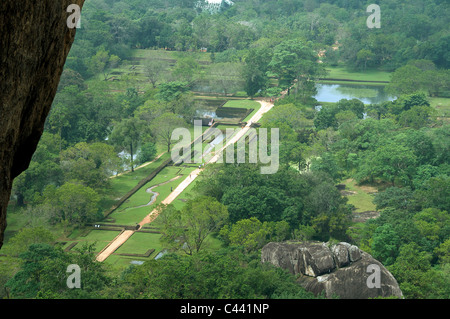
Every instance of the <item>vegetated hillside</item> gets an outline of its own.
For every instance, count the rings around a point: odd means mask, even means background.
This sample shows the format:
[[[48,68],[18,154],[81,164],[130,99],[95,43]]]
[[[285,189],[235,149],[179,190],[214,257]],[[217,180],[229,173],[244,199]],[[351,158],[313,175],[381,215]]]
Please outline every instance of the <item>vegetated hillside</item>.
[[[82,24],[71,52],[41,140],[28,170],[16,178],[11,199],[10,229],[0,265],[1,282],[13,297],[73,298],[77,297],[144,298],[306,298],[314,297],[295,283],[295,279],[279,269],[260,264],[260,250],[267,242],[290,240],[346,241],[358,246],[385,265],[397,280],[405,298],[449,298],[449,131],[443,116],[437,115],[430,101],[437,98],[448,101],[448,25],[444,22],[449,5],[444,1],[381,1],[382,29],[368,29],[366,7],[359,1],[237,1],[214,14],[197,10],[195,1],[109,1],[91,0],[84,6]],[[273,175],[261,175],[259,164],[226,164],[207,166],[203,175],[182,202],[167,208],[155,222],[160,235],[144,243],[137,239],[123,246],[122,253],[130,246],[141,254],[151,249],[168,249],[171,253],[160,259],[147,258],[142,266],[111,262],[112,268],[75,253],[61,251],[55,243],[85,236],[81,240],[95,245],[83,247],[81,251],[95,253],[115,236],[85,225],[102,222],[104,209],[145,176],[137,170],[112,181],[110,176],[151,160],[172,147],[166,135],[179,127],[192,128],[192,121],[198,109],[204,108],[204,93],[215,93],[223,102],[233,97],[275,99],[289,87],[289,95],[277,101],[274,108],[260,120],[261,128],[280,129],[280,169]],[[326,77],[325,68],[337,66],[357,79],[368,77],[366,70],[394,71],[387,87],[398,99],[377,104],[366,105],[357,99],[322,104],[314,99],[316,79]],[[86,291],[68,290],[55,274],[64,272],[68,261],[88,270]],[[354,182],[377,191],[364,196],[364,205],[348,200],[336,186],[344,183],[355,188]],[[362,223],[356,218],[362,207],[369,207],[377,218]],[[211,235],[206,241],[195,241],[200,230]],[[162,183],[174,177],[166,171],[156,179]],[[216,224],[209,222],[213,212],[221,212]],[[326,50],[322,63],[318,63],[320,50]],[[139,222],[122,215],[128,225]],[[128,153],[130,157],[118,157],[120,152]]]
[[[308,0],[274,1],[236,1],[233,6],[225,8],[218,14],[202,13],[195,9],[196,0],[171,1],[170,5],[165,1],[111,1],[93,0],[86,4],[83,14],[83,27],[77,35],[77,45],[71,53],[72,61],[67,64],[85,76],[88,68],[84,63],[84,59],[93,55],[101,45],[105,45],[109,51],[123,59],[127,58],[127,50],[134,48],[167,48],[181,51],[207,48],[209,52],[215,52],[217,58],[229,61],[239,59],[252,47],[272,47],[287,39],[301,39],[312,44],[315,50],[327,49],[326,60],[332,63],[343,62],[347,65],[355,68],[378,67],[392,71],[406,64],[411,59],[425,59],[433,61],[439,68],[448,68],[450,63],[448,55],[449,28],[446,18],[449,12],[448,2],[435,0],[417,1],[386,0],[380,2],[382,25],[380,29],[367,29],[366,20],[369,15],[366,11],[368,5],[360,1],[330,1]],[[333,50],[335,44],[340,50]]]

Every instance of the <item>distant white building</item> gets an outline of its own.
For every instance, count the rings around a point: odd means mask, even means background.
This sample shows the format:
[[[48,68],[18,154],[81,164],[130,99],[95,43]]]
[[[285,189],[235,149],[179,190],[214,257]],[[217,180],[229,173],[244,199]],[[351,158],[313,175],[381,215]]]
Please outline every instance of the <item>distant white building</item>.
[[[199,0],[196,5],[196,8],[200,9],[203,12],[209,12],[210,14],[214,14],[220,12],[224,9],[233,5],[234,3],[230,0]]]

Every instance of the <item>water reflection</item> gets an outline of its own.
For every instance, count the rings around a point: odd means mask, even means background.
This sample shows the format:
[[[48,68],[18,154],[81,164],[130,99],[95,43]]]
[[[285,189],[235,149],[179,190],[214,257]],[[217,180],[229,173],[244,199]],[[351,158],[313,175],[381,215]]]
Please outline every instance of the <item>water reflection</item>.
[[[385,86],[371,85],[340,84],[317,84],[317,90],[318,92],[316,96],[313,96],[320,102],[337,102],[343,99],[351,99],[355,98],[360,100],[366,104],[376,104],[381,103],[387,101],[391,101],[395,100],[395,97],[391,96],[384,91]]]

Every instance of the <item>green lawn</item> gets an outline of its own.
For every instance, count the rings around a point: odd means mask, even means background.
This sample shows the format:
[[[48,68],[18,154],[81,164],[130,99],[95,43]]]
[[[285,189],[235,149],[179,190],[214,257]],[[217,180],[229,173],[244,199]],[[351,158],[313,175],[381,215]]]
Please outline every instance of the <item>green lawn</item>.
[[[17,209],[10,209],[10,207],[8,207],[7,216],[7,226],[5,234],[5,239],[7,239],[8,235],[8,233],[11,233],[16,232],[22,229],[26,224],[28,222],[27,217],[24,211],[25,210]]]
[[[154,233],[149,233],[135,232],[124,244],[115,251],[115,254],[127,253],[130,254],[142,254],[146,253],[150,249],[155,249],[155,252],[148,258],[154,257],[162,248],[159,238],[160,239],[161,235]]]
[[[343,182],[346,186],[346,191],[355,192],[355,194],[347,195],[348,203],[355,206],[355,212],[376,211],[376,207],[373,201],[373,195],[369,194],[368,188],[363,187],[356,184],[356,181],[350,179]]]
[[[133,172],[124,173],[124,174],[110,179],[110,188],[104,190],[104,195],[101,202],[101,208],[103,212],[110,208],[123,196],[129,191],[135,187],[140,181],[149,175],[158,167],[165,161],[170,158],[170,153],[166,153],[154,162],[144,167],[137,169]]]
[[[201,177],[199,176],[181,193],[173,203],[174,207],[179,210],[184,206],[186,201],[195,197],[194,187]]]
[[[436,109],[438,113],[438,116],[443,117],[450,117],[450,98],[430,97],[428,99],[430,103],[430,105]]]
[[[132,196],[128,200],[109,216],[114,219],[116,224],[134,225],[138,223],[146,216],[163,200],[172,192],[170,191],[174,189],[197,167],[193,166],[182,167],[170,166],[164,169],[151,181]],[[182,177],[163,185],[154,188],[153,190],[159,194],[155,202],[151,206],[138,207],[136,206],[144,205],[148,203],[151,197],[151,194],[146,193],[146,189],[150,187],[170,180],[179,174],[183,176]]]
[[[166,182],[171,179],[179,175],[184,174],[183,171],[184,171],[183,167],[171,166],[167,166],[157,175],[150,182],[145,185],[140,189],[133,195],[123,204],[119,208],[119,210],[123,210],[131,207],[135,207],[140,205],[144,205],[148,203],[151,197],[151,194],[146,192],[147,189],[153,186]]]
[[[95,230],[91,230],[88,235],[84,236],[78,236],[72,241],[66,243],[63,248],[65,248],[71,244],[75,241],[79,243],[71,249],[81,248],[82,245],[86,243],[90,244],[94,244],[94,251],[99,252],[111,241],[121,232],[119,231]]]
[[[243,108],[247,108],[247,109],[251,108],[255,109],[260,107],[261,105],[257,101],[251,100],[241,99],[243,100],[230,100],[223,106],[226,107]]]
[[[177,60],[184,57],[193,57],[195,60],[200,61],[210,62],[211,61],[210,57],[210,53],[194,52],[188,52],[172,51],[160,50],[138,49],[134,49],[133,52],[133,57],[137,58],[152,59],[173,59]]]

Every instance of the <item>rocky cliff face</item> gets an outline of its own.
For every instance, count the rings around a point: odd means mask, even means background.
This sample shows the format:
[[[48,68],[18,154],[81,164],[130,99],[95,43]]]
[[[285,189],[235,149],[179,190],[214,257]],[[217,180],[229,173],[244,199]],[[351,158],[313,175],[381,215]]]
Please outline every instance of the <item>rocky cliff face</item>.
[[[357,247],[344,242],[330,246],[325,243],[317,242],[284,242],[280,243],[272,242],[262,248],[261,257],[262,262],[269,262],[298,276],[298,283],[315,294],[324,293],[327,298],[335,296],[345,299],[362,299],[393,296],[399,297],[403,296],[397,282],[390,272],[379,262],[370,255],[362,251]],[[379,283],[375,277],[378,270],[379,277]]]
[[[43,131],[44,123],[51,107],[65,62],[75,36],[75,29],[68,29],[67,20],[70,14],[66,11],[70,4],[78,4],[81,8],[85,0],[1,0],[0,5],[0,158],[0,248],[3,243],[3,236],[6,225],[6,211],[10,195],[13,179],[27,168]]]

